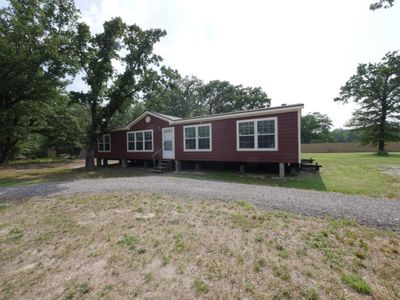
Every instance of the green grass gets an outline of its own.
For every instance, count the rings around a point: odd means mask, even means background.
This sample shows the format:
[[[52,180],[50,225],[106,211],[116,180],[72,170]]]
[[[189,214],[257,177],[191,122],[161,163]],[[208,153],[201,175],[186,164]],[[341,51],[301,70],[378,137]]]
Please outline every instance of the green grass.
[[[354,290],[361,294],[364,294],[369,295],[373,292],[369,284],[363,279],[359,276],[355,275],[346,275],[346,274],[342,276],[342,280],[343,282]]]
[[[393,153],[384,156],[368,153],[304,153],[301,157],[306,158],[313,157],[322,167],[320,173],[311,173],[301,172],[296,176],[289,176],[284,179],[280,179],[273,175],[259,174],[241,174],[238,172],[210,172],[198,173],[184,172],[178,176],[190,177],[199,179],[218,180],[251,184],[267,185],[285,187],[307,189],[365,195],[375,197],[382,197],[400,199],[400,153]]]

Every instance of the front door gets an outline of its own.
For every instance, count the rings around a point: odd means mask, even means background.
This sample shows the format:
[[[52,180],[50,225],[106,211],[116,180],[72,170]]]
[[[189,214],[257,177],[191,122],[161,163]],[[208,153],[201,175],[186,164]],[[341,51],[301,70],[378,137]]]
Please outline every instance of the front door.
[[[162,131],[162,137],[163,149],[162,153],[163,159],[175,159],[175,152],[174,147],[175,149],[174,136],[174,127],[169,127],[167,128],[163,128]]]

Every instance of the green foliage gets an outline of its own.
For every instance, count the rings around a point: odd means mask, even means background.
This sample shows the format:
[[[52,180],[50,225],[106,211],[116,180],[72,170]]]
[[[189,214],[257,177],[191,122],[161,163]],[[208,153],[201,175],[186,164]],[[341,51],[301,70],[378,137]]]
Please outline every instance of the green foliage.
[[[74,75],[76,71],[76,58],[73,39],[76,29],[78,13],[72,0],[60,1],[49,1],[45,0],[31,1],[24,1],[10,0],[8,6],[0,9],[0,76],[1,80],[0,95],[0,163],[7,159],[11,158],[18,149],[18,142],[23,139],[31,132],[32,124],[38,120],[41,116],[37,114],[43,104],[57,96],[62,88],[68,83],[67,75]]]
[[[383,8],[387,9],[393,6],[394,0],[378,0],[380,1],[371,4],[370,7],[371,10],[375,10]]]
[[[371,295],[372,294],[372,290],[370,286],[364,279],[359,276],[355,275],[350,275],[344,274],[342,277],[342,282],[344,283],[359,293],[367,295]]]
[[[145,96],[145,105],[148,110],[180,117],[187,117],[197,115],[201,112],[201,100],[200,91],[203,85],[203,82],[195,77],[187,77],[182,78],[178,72],[169,68],[163,67],[161,69],[160,80],[156,83],[151,91]]]
[[[130,123],[131,121],[135,119],[146,110],[143,102],[136,102],[138,103],[131,104],[124,110],[118,111],[111,119],[109,123],[109,128],[114,128],[123,127]]]
[[[310,113],[302,117],[301,126],[301,135],[302,143],[317,143],[328,142],[332,140],[331,136],[329,131],[332,126],[332,121],[327,115],[316,112]]]
[[[400,57],[398,52],[388,52],[380,63],[360,64],[357,69],[357,73],[350,78],[345,85],[341,87],[340,96],[334,100],[346,103],[352,101],[359,104],[359,108],[353,113],[353,117],[348,124],[349,127],[360,132],[360,139],[363,144],[367,144],[378,145],[378,152],[382,153],[385,152],[385,143],[391,141],[400,141]]]
[[[209,287],[203,280],[195,278],[193,282],[193,286],[197,293],[200,294],[207,294],[209,291]]]
[[[17,228],[13,228],[9,231],[8,235],[8,239],[12,241],[16,241],[20,240],[23,236],[23,233],[21,229]]]
[[[267,94],[259,87],[255,88],[249,87],[244,87],[240,85],[235,86],[226,81],[213,80],[206,84],[201,90],[201,96],[203,103],[203,114],[212,114],[243,110],[261,108],[269,106],[271,101],[267,96]]]
[[[205,83],[194,76],[182,78],[177,71],[167,68],[162,68],[162,74],[161,79],[147,96],[145,100],[146,108],[152,111],[169,114],[180,117],[187,117],[228,112],[240,110],[262,108],[270,105],[270,100],[265,92],[260,88],[244,87],[240,85],[235,86],[228,82],[216,80]]]
[[[341,128],[337,128],[339,129],[335,129],[330,132],[330,137],[333,142],[339,142],[337,143],[346,142],[353,142],[358,141],[359,137],[359,135],[357,131],[353,130],[349,130]]]
[[[130,236],[126,234],[125,233],[122,237],[122,239],[120,241],[121,244],[125,246],[130,250],[134,250],[137,243],[138,242],[136,238],[132,236]]]
[[[90,112],[90,124],[87,134],[87,148],[86,167],[90,169],[94,167],[93,152],[98,137],[109,129],[110,120],[119,112],[123,112],[132,103],[138,100],[141,95],[148,92],[159,77],[154,67],[159,65],[161,58],[153,53],[153,46],[167,33],[159,29],[142,30],[138,25],[127,25],[118,17],[104,23],[104,32],[92,35],[87,24],[79,24],[76,42],[80,58],[79,62],[84,75],[83,79],[88,87],[88,92],[71,92],[73,99],[86,106]]]

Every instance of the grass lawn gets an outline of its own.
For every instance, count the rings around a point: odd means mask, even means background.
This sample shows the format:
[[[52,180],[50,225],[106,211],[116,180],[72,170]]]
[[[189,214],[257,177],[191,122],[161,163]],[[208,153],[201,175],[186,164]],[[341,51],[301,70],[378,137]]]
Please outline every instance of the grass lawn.
[[[353,194],[360,194],[375,197],[382,197],[400,199],[400,153],[393,153],[387,156],[378,156],[374,154],[366,153],[314,153],[310,154],[304,153],[302,157],[307,158],[312,157],[323,167],[319,173],[308,173],[302,172],[296,176],[288,177],[283,180],[271,175],[249,174],[241,174],[238,172],[185,172],[180,176],[196,178],[203,178],[213,180],[219,180],[252,184],[262,184],[276,186],[338,192]]]
[[[273,175],[263,174],[241,174],[237,172],[217,172],[213,171],[197,172],[187,171],[177,174],[170,174],[174,176],[188,177],[199,179],[218,180],[251,184],[256,184],[327,191],[341,192],[351,194],[358,194],[376,197],[382,197],[400,199],[400,153],[394,153],[387,156],[379,156],[368,153],[326,153],[316,154],[303,154],[303,158],[313,157],[323,167],[319,173],[308,173],[302,172],[298,175],[280,179]],[[124,169],[117,167],[101,168],[86,172],[83,167],[84,161],[55,161],[41,163],[22,163],[0,166],[0,187],[13,186],[59,180],[70,180],[90,178],[122,177],[151,175],[152,173],[139,168],[128,168]]]
[[[0,299],[122,299],[135,298],[160,299],[184,298],[231,299],[247,298],[260,299],[400,299],[400,236],[396,233],[362,227],[354,222],[302,217],[280,212],[272,212],[256,209],[246,202],[226,203],[209,200],[195,201],[158,194],[125,194],[114,193],[101,195],[83,195],[41,198],[33,198],[24,202],[0,204]]]

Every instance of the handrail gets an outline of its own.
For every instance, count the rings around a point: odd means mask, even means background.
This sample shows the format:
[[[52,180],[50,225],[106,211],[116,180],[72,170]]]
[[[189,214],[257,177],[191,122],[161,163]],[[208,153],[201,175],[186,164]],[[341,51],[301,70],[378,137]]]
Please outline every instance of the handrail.
[[[152,159],[153,158],[157,155],[162,151],[162,148],[159,149],[159,150],[152,155]]]
[[[155,164],[156,160],[155,158],[156,156],[156,155],[160,154],[162,150],[162,148],[159,149],[159,150],[152,155],[153,163],[153,168],[157,167],[156,166],[156,162]]]

